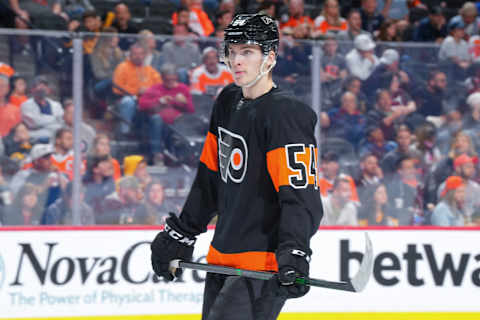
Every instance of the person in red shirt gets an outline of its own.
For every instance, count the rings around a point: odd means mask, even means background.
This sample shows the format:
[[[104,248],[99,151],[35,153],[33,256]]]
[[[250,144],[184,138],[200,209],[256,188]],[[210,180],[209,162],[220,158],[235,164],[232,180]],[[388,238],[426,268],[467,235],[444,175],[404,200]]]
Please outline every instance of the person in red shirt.
[[[167,146],[170,134],[170,130],[168,130],[168,125],[173,124],[175,120],[185,113],[192,113],[195,111],[188,86],[178,81],[178,76],[176,68],[173,64],[165,63],[161,69],[161,75],[164,83],[155,85],[150,88],[140,97],[139,104],[139,110],[149,114],[150,130],[150,142],[155,161],[157,165],[163,165],[163,154]]]
[[[9,134],[10,132],[17,124],[21,122],[21,110],[16,106],[8,102],[7,97],[8,92],[10,87],[9,83],[9,79],[5,76],[0,74],[0,138],[3,138]]]
[[[11,78],[11,82],[13,86],[13,89],[9,97],[9,102],[14,105],[20,108],[21,104],[27,100],[28,100],[27,91],[27,83],[24,77],[20,76],[14,76]]]

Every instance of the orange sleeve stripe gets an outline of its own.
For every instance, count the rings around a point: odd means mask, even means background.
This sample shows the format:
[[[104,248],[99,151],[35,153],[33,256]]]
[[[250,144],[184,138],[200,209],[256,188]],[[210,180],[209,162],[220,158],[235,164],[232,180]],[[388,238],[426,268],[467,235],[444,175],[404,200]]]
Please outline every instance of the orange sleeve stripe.
[[[250,251],[239,253],[222,253],[214,248],[213,246],[210,246],[208,254],[206,258],[209,264],[219,265],[257,271],[271,271],[278,272],[278,266],[274,252],[254,251]]]
[[[276,190],[278,192],[280,187],[283,186],[290,185],[290,179],[293,177],[300,177],[300,173],[296,170],[291,170],[288,166],[286,147],[281,147],[267,152],[267,168]],[[296,162],[304,164],[307,171],[308,184],[315,185],[315,176],[309,174],[310,170],[310,166],[311,156],[310,148],[306,147],[305,149],[305,153],[296,153]],[[317,148],[315,148],[315,154],[317,154]]]
[[[211,170],[216,172],[218,171],[218,167],[217,138],[215,135],[210,132],[208,132],[200,158],[200,161],[207,166],[207,168]]]

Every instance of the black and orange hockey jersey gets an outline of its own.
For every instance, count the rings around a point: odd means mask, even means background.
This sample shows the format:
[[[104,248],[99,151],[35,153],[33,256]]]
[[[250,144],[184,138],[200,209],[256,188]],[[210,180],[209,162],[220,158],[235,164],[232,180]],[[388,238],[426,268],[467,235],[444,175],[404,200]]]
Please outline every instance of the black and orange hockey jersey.
[[[275,88],[253,100],[243,99],[241,88],[235,85],[229,85],[221,92],[213,108],[210,127],[201,156],[196,178],[180,216],[181,221],[197,234],[205,231],[207,225],[214,215],[218,214],[216,229],[207,258],[209,263],[253,270],[274,271],[278,269],[275,254],[276,250],[295,249],[311,252],[309,247],[310,239],[318,228],[323,212],[317,184],[317,153],[314,132],[317,116],[310,107]]]

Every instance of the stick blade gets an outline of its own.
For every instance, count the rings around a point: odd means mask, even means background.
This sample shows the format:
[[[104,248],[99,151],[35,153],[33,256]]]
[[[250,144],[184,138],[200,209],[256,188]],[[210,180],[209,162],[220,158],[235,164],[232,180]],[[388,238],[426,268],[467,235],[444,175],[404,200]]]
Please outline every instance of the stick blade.
[[[364,290],[373,272],[373,252],[371,239],[369,238],[368,233],[365,233],[365,251],[359,271],[357,273],[350,281],[355,291],[356,292],[360,292]]]

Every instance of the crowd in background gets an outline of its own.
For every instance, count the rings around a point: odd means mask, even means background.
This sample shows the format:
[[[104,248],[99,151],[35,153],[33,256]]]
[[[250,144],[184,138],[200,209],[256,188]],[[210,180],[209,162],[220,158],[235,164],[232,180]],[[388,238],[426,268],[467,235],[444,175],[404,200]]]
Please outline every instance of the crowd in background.
[[[129,2],[118,2],[103,13],[89,1],[10,1],[0,7],[3,27],[22,29],[46,29],[88,32],[83,40],[85,105],[81,130],[82,195],[81,224],[160,224],[171,209],[165,202],[165,182],[150,172],[152,168],[165,175],[174,166],[194,166],[201,150],[191,141],[202,138],[207,130],[209,114],[214,100],[223,87],[233,82],[232,75],[221,61],[223,30],[237,12],[263,12],[277,19],[281,38],[273,81],[311,105],[312,77],[319,76],[321,88],[319,185],[325,212],[322,225],[382,226],[417,226],[426,225],[457,226],[480,225],[480,200],[474,196],[479,189],[478,156],[480,149],[480,3],[459,1],[329,0],[311,3],[300,0],[273,1],[196,0],[166,1],[175,8],[166,16],[171,32],[161,40],[148,27],[134,22]],[[74,105],[71,99],[71,54],[64,54],[59,67],[57,56],[47,49],[50,45],[68,51],[72,39],[19,36],[10,36],[12,53],[27,51],[36,57],[38,76],[28,79],[6,61],[0,63],[0,223],[4,225],[72,224],[73,122]],[[140,144],[138,152],[121,154],[118,162],[110,146],[118,140]],[[320,70],[312,70],[312,38],[321,47]]]

